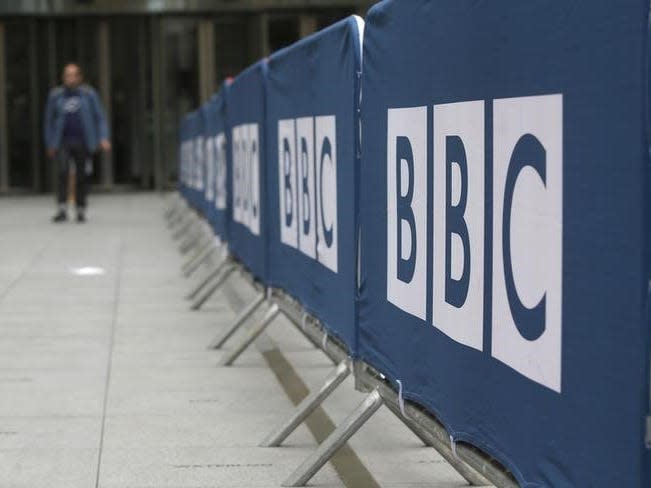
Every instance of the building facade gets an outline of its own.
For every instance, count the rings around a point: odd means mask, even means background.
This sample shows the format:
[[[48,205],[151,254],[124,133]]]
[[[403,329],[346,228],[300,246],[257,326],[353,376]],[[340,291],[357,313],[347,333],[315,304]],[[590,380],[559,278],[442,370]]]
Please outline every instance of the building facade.
[[[96,157],[93,181],[97,187],[108,190],[125,188],[168,189],[176,182],[177,123],[181,115],[209,98],[227,77],[232,76],[256,60],[350,14],[364,14],[373,1],[363,0],[23,0],[0,3],[0,193],[28,191],[39,192],[52,190],[55,168],[46,158],[42,140],[42,113],[49,88],[59,83],[62,66],[71,60],[81,63],[87,81],[98,89],[111,120],[113,153]]]

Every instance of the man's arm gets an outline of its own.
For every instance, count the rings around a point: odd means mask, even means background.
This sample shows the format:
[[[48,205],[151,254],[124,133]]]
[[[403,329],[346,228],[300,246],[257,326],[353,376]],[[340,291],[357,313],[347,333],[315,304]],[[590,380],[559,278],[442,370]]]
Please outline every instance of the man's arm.
[[[54,137],[52,124],[54,116],[55,106],[55,90],[50,90],[46,104],[43,125],[43,133],[45,146],[49,156],[52,157],[55,149],[53,146],[53,137]]]
[[[111,149],[110,140],[110,133],[103,105],[97,93],[94,89],[90,88],[89,90],[91,103],[93,109],[95,121],[98,130],[100,141],[100,146],[102,150],[107,151]]]

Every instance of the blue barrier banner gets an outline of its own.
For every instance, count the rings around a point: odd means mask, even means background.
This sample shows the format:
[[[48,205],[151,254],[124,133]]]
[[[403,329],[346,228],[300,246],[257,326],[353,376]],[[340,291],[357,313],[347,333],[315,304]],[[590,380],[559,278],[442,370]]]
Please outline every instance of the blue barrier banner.
[[[216,116],[214,101],[215,94],[206,102],[200,106],[199,111],[203,122],[202,127],[202,143],[203,141],[202,155],[204,160],[203,183],[202,207],[201,213],[211,225],[215,217],[214,206],[214,195],[215,191],[214,176],[214,155],[213,146],[214,120]]]
[[[367,18],[363,59],[361,201],[361,284],[359,310],[359,355],[401,386],[405,396],[425,406],[443,422],[454,441],[466,441],[483,449],[511,470],[523,487],[651,487],[651,460],[645,444],[645,423],[649,408],[649,252],[647,100],[648,80],[647,50],[649,1],[645,0],[595,0],[588,2],[437,0],[386,1],[373,8]]]
[[[266,61],[263,60],[248,68],[233,80],[226,94],[226,117],[230,139],[230,168],[229,175],[230,183],[229,196],[230,200],[229,233],[232,253],[259,279],[265,280],[267,275],[266,222],[266,193],[264,185],[266,179],[265,124],[265,83]]]
[[[187,146],[186,146],[188,166],[188,201],[191,206],[197,210],[202,211],[204,206],[203,200],[204,200],[203,190],[204,184],[203,169],[203,116],[199,109],[189,113],[186,119],[187,137]]]
[[[361,71],[361,38],[364,20],[354,15],[269,57],[267,81],[267,180],[269,211],[269,280],[274,285],[282,288],[301,301],[305,308],[317,316],[331,332],[340,337],[354,355],[356,342],[355,317],[357,236],[356,185],[359,163],[359,86]]]
[[[195,200],[195,207],[201,212],[205,207],[204,199],[205,175],[204,138],[204,114],[200,108],[195,111],[195,118],[193,119],[194,151],[195,179],[194,177]]]
[[[179,192],[187,202],[189,198],[188,194],[189,190],[190,175],[188,151],[189,145],[189,127],[188,114],[182,118],[179,127],[178,135],[179,147],[178,158]]]
[[[223,239],[227,239],[227,177],[228,173],[227,164],[227,129],[225,117],[225,106],[223,92],[218,92],[207,103],[202,106],[202,112],[204,124],[204,158],[205,156],[204,215],[218,236]]]

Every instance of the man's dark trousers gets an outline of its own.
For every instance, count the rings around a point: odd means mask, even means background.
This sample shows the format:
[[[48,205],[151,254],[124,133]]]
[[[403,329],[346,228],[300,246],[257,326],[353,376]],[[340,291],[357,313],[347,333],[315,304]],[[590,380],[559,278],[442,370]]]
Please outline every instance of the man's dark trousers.
[[[76,207],[81,210],[85,209],[87,204],[87,180],[86,165],[90,155],[84,146],[78,145],[64,145],[57,151],[58,173],[58,191],[57,200],[59,205],[62,206],[66,204],[68,193],[69,172],[71,167],[74,167],[76,175]]]

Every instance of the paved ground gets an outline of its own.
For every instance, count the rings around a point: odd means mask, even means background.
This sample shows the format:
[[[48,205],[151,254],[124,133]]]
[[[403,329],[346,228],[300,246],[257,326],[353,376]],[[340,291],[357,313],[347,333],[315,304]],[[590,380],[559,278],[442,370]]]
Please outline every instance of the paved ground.
[[[252,293],[245,283],[236,279],[199,312],[190,312],[183,296],[193,283],[180,276],[181,259],[161,218],[165,200],[156,195],[118,195],[93,197],[89,224],[50,225],[51,199],[22,197],[0,199],[0,487],[4,488],[277,487],[316,446],[315,434],[304,425],[280,448],[263,449],[256,446],[269,430],[292,410],[293,404],[262,352],[276,351],[308,387],[316,387],[333,366],[323,354],[309,345],[288,323],[280,320],[232,368],[216,368],[220,353],[206,350],[207,345]],[[466,484],[435,452],[426,448],[384,408],[351,441],[343,462],[329,464],[312,479],[310,487],[454,487]],[[362,398],[347,381],[328,401],[314,424],[326,428],[341,421]],[[88,267],[99,268],[100,275],[74,274]]]

